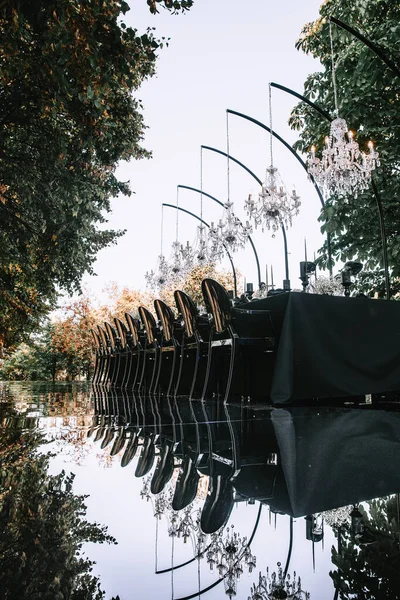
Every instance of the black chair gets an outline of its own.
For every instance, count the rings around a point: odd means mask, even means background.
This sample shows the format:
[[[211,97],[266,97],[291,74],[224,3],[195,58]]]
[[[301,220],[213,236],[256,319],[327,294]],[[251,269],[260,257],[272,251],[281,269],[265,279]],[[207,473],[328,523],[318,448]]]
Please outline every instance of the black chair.
[[[183,395],[192,398],[197,398],[201,397],[202,393],[207,364],[208,350],[208,343],[210,331],[209,321],[207,317],[200,316],[198,310],[193,301],[187,294],[180,290],[176,290],[174,293],[175,302],[183,321],[184,329],[181,345],[180,359],[175,388],[175,396]]]
[[[154,317],[148,309],[140,305],[139,309],[139,313],[146,335],[143,351],[143,363],[140,377],[138,385],[138,389],[143,393],[152,393],[156,379],[160,350],[160,332]]]
[[[143,345],[144,337],[140,331],[140,321],[133,315],[129,312],[125,312],[125,318],[128,325],[128,329],[127,342],[129,354],[128,359],[128,367],[126,375],[125,387],[129,389],[134,389],[138,386],[141,373],[141,369],[143,361]]]
[[[128,367],[129,352],[128,343],[128,330],[124,322],[115,316],[114,321],[118,335],[117,340],[118,347],[119,353],[119,360],[118,369],[116,375],[116,387],[121,388],[125,387]]]
[[[109,322],[105,321],[104,324],[107,334],[109,342],[110,352],[109,356],[110,362],[110,368],[109,381],[111,386],[115,386],[119,367],[120,352],[118,344],[118,339],[117,334],[115,329]]]
[[[177,369],[179,365],[180,345],[176,335],[176,329],[175,316],[172,310],[166,303],[159,299],[155,299],[154,304],[155,310],[159,321],[161,333],[161,339],[159,349],[159,357],[156,378],[154,384],[154,391],[169,395],[173,389],[176,381]]]
[[[101,378],[98,383],[106,385],[110,379],[111,367],[111,347],[108,336],[106,330],[102,326],[98,325],[98,329],[99,335],[101,342],[102,348],[103,362],[103,366]]]
[[[223,397],[223,401],[227,402],[231,395],[237,395],[242,398],[261,396],[269,396],[270,383],[272,376],[273,362],[270,358],[274,355],[275,343],[275,337],[270,310],[251,311],[251,303],[244,308],[233,308],[227,292],[223,286],[211,279],[205,279],[202,283],[202,291],[207,311],[212,317],[207,368],[202,396],[203,400],[211,394]]]
[[[91,329],[91,333],[95,352],[95,366],[92,381],[94,385],[98,384],[101,379],[103,364],[103,359],[102,346],[99,334],[93,329]]]

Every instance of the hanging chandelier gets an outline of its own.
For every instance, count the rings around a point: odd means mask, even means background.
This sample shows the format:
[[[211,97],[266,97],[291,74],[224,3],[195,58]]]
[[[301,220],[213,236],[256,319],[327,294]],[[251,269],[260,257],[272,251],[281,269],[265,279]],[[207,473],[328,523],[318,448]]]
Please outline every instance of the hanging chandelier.
[[[270,165],[266,170],[266,177],[256,201],[250,193],[245,203],[245,208],[250,220],[254,223],[255,227],[261,226],[262,230],[272,230],[273,234],[283,226],[287,228],[292,225],[292,218],[299,213],[300,202],[300,198],[294,189],[290,194],[286,191],[285,186],[276,167],[274,167],[273,158],[272,110],[271,86],[269,83],[269,101],[270,145]]]
[[[257,585],[253,584],[250,595],[247,600],[309,600],[310,596],[309,592],[306,592],[301,589],[301,580],[294,571],[292,579],[289,574],[285,574],[281,566],[280,562],[277,563],[278,570],[270,575],[268,567],[265,575],[259,574],[259,581]]]
[[[224,205],[223,216],[216,225],[212,221],[209,231],[210,250],[217,260],[221,260],[226,252],[230,251],[235,252],[242,248],[244,248],[249,236],[252,232],[252,228],[248,221],[244,226],[239,218],[234,214],[233,207],[233,203],[230,199],[230,172],[229,139],[229,129],[228,112],[227,114],[227,123],[226,127],[227,135],[227,201]]]
[[[230,528],[224,529],[211,535],[211,542],[206,553],[206,559],[212,572],[216,567],[220,577],[224,578],[225,593],[231,598],[237,594],[237,582],[243,573],[243,565],[251,573],[256,566],[256,557],[252,554],[248,545],[246,536],[242,538],[234,530],[233,524]]]
[[[210,250],[217,260],[221,260],[225,254],[226,250],[235,252],[242,248],[244,248],[249,236],[252,232],[252,228],[248,221],[244,226],[239,219],[233,212],[233,203],[228,200],[224,205],[224,215],[216,225],[212,222],[209,230]]]
[[[352,195],[357,198],[358,193],[367,189],[370,185],[372,172],[375,168],[380,166],[379,155],[374,149],[372,140],[368,143],[369,153],[361,152],[358,144],[353,138],[353,132],[349,131],[346,121],[338,116],[338,98],[337,93],[331,22],[329,28],[331,51],[332,73],[335,107],[335,118],[331,124],[329,137],[325,137],[325,145],[321,159],[316,157],[316,149],[313,145],[307,161],[309,173],[324,190],[326,195],[336,194],[342,197]]]
[[[149,272],[146,272],[145,277],[146,285],[154,291],[158,291],[167,283],[169,275],[169,266],[164,254],[159,254],[156,269]]]

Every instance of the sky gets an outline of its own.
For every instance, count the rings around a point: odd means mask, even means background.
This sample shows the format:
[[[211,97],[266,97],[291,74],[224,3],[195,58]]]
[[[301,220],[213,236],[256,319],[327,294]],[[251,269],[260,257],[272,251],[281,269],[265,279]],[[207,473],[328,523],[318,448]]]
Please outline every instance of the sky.
[[[144,145],[153,155],[151,159],[121,163],[117,171],[118,178],[131,181],[133,196],[114,198],[106,228],[126,229],[126,233],[117,244],[99,252],[94,268],[97,276],[86,276],[83,281],[86,289],[100,298],[106,285],[112,280],[125,288],[145,289],[145,272],[155,268],[160,251],[161,203],[177,204],[177,184],[200,188],[200,148],[203,144],[227,152],[227,108],[243,113],[269,125],[268,84],[275,81],[302,94],[306,75],[320,69],[319,62],[295,49],[295,45],[304,24],[317,18],[321,0],[283,0],[276,2],[265,0],[194,0],[194,6],[187,14],[174,16],[161,8],[158,16],[151,15],[145,0],[130,0],[131,9],[124,17],[125,23],[144,33],[147,27],[155,27],[157,36],[170,38],[168,47],[159,50],[156,75],[141,86],[136,95],[144,105],[144,116],[147,127]],[[306,238],[309,260],[323,243],[318,217],[321,203],[304,170],[294,157],[277,141],[273,141],[274,162],[288,190],[296,189],[301,201],[300,213],[287,233],[291,286],[300,289],[299,262],[304,259],[304,242]],[[250,122],[232,115],[228,118],[230,155],[238,159],[263,180],[270,162],[268,133]],[[275,285],[281,286],[284,275],[284,254],[281,231],[274,236],[257,228],[252,235],[260,260],[263,281],[267,264],[273,267]],[[226,203],[228,186],[227,159],[213,152],[203,151],[203,191]],[[229,181],[234,210],[242,222],[246,220],[244,203],[249,193],[258,194],[258,184],[240,167],[231,163]],[[272,89],[272,125],[274,130],[292,145],[298,134],[290,129],[287,122],[296,99],[280,90]],[[251,248],[248,244],[245,249],[233,255],[235,266],[248,282],[257,283],[256,265]],[[163,223],[163,253],[169,257],[176,230],[176,209],[165,208]],[[179,213],[179,241],[194,241],[197,223],[192,217]],[[178,205],[200,215],[200,194],[180,189]],[[214,201],[203,198],[203,218],[209,222],[219,220],[223,211]],[[222,268],[230,268],[226,258],[221,264]]]

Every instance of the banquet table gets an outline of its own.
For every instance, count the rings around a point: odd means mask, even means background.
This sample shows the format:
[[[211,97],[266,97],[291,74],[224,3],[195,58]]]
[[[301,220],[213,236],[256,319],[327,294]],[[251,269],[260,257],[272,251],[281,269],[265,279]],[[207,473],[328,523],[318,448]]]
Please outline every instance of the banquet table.
[[[351,298],[293,292],[289,292],[249,302],[245,306],[247,312],[270,311],[277,339],[276,359],[270,394],[271,401],[276,404],[289,403],[294,400],[319,398],[352,396],[400,390],[400,302],[364,298]]]

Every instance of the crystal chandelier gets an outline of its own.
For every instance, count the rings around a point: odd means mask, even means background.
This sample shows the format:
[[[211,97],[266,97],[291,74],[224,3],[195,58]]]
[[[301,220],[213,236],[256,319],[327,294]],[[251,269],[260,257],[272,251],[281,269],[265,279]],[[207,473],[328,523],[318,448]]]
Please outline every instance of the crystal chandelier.
[[[256,557],[252,554],[248,545],[246,537],[242,538],[234,531],[234,526],[229,527],[211,535],[211,542],[206,553],[206,559],[212,572],[216,567],[220,577],[224,578],[225,593],[231,598],[237,594],[237,581],[243,573],[243,565],[247,567],[250,574],[256,566]]]
[[[282,600],[286,599],[295,600],[309,600],[310,594],[301,589],[301,580],[294,571],[293,578],[282,570],[280,561],[277,564],[278,570],[270,575],[268,567],[265,575],[259,574],[259,581],[257,585],[253,584],[250,595],[247,600]]]
[[[230,201],[230,178],[229,133],[229,129],[228,112],[227,115],[227,201],[224,205],[224,209],[223,216],[215,226],[212,221],[209,231],[209,239],[211,246],[211,251],[217,260],[221,260],[226,251],[230,251],[235,252],[244,247],[247,241],[249,236],[252,232],[252,228],[248,221],[244,226],[238,217],[233,213],[233,202]]]
[[[300,199],[295,190],[288,194],[279,174],[278,170],[273,163],[273,155],[272,114],[271,86],[269,83],[269,111],[270,133],[270,165],[266,170],[266,177],[262,187],[261,191],[258,195],[258,200],[253,199],[251,193],[245,203],[245,208],[250,220],[254,222],[255,227],[261,226],[262,230],[272,230],[274,234],[281,226],[288,227],[292,225],[292,218],[299,213]]]
[[[160,253],[155,271],[146,272],[145,277],[146,285],[150,288],[155,291],[160,289],[167,283],[169,275],[169,268],[168,263],[164,255]]]
[[[233,211],[233,203],[228,200],[224,205],[224,214],[216,226],[212,221],[209,231],[209,239],[211,244],[210,248],[217,260],[221,260],[227,248],[230,251],[235,252],[244,247],[248,239],[248,237],[252,232],[252,227],[247,221],[245,227]]]
[[[216,262],[216,258],[213,252],[213,246],[209,244],[209,241],[207,237],[205,225],[201,224],[197,229],[197,235],[196,240],[194,244],[195,254],[195,261],[199,266],[203,266],[207,264],[212,264]]]
[[[146,286],[154,291],[158,291],[167,283],[169,276],[169,266],[167,261],[163,253],[163,207],[162,205],[161,218],[161,245],[160,254],[158,258],[156,269],[149,272],[147,271],[145,275]]]
[[[331,50],[332,72],[332,79],[334,91],[335,111],[335,118],[331,124],[329,137],[325,137],[325,148],[322,152],[322,158],[317,158],[315,146],[311,148],[311,153],[307,161],[309,174],[313,177],[315,181],[323,187],[327,195],[334,195],[345,196],[352,195],[357,198],[358,193],[367,189],[370,184],[372,171],[380,166],[379,155],[374,149],[372,141],[368,143],[369,150],[368,154],[360,151],[358,143],[354,141],[352,132],[348,130],[346,121],[338,116],[338,104],[332,36],[331,21],[329,26]]]

